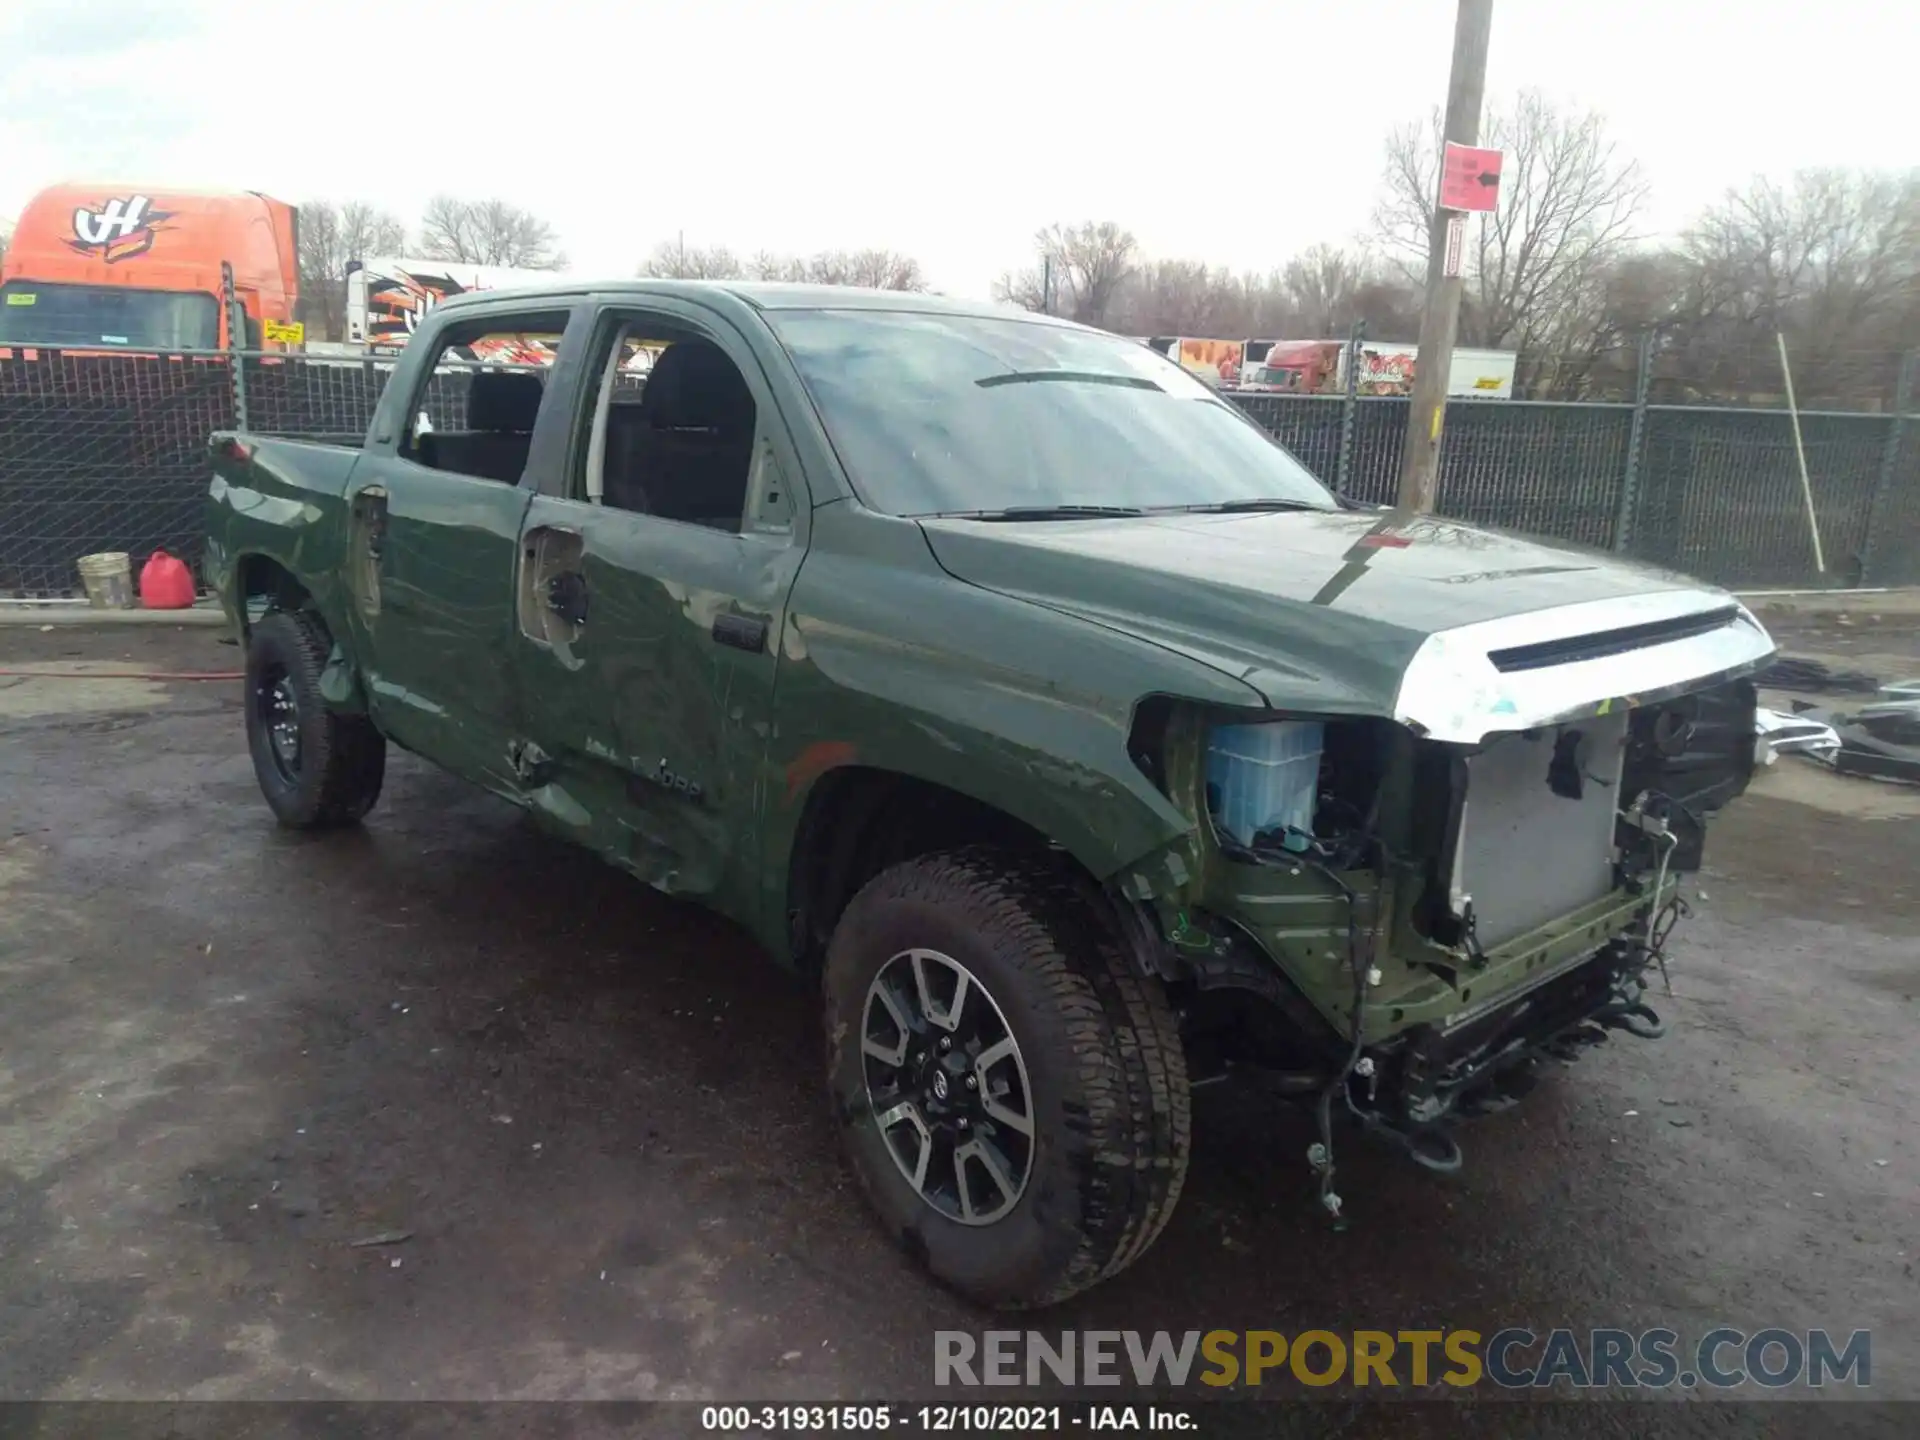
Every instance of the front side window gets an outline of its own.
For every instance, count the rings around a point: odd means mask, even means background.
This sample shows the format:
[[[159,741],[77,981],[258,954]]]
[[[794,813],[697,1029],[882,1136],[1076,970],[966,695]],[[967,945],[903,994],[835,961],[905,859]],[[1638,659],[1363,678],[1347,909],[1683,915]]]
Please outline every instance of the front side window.
[[[80,285],[13,279],[0,286],[0,344],[82,349],[173,350],[213,350],[219,346],[218,302],[212,294],[138,289],[121,286]]]
[[[1334,510],[1338,503],[1304,466],[1205,384],[1162,356],[1122,337],[1022,319],[885,311],[772,312],[768,318],[792,357],[862,501],[894,515],[915,516],[1051,508],[1168,509],[1262,501]]]
[[[718,344],[673,322],[641,314],[621,316],[601,353],[597,413],[585,443],[581,478],[587,499],[606,507],[731,532],[742,530],[750,491],[756,495],[753,529],[778,530],[785,485],[766,470],[773,457],[756,454],[757,406],[741,370]]]

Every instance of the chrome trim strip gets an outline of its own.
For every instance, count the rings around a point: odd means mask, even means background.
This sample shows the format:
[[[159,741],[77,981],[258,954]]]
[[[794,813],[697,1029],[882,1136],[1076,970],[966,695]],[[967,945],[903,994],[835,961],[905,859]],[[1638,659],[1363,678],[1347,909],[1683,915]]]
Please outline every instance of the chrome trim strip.
[[[1533,728],[1651,702],[1757,669],[1774,653],[1774,642],[1751,612],[1726,592],[1699,587],[1583,602],[1485,621],[1431,634],[1422,644],[1401,679],[1394,718],[1430,738],[1449,743],[1478,744],[1489,734]],[[1729,607],[1737,612],[1727,625],[1712,631],[1593,659],[1503,674],[1491,663],[1490,652],[1559,639],[1567,639]]]

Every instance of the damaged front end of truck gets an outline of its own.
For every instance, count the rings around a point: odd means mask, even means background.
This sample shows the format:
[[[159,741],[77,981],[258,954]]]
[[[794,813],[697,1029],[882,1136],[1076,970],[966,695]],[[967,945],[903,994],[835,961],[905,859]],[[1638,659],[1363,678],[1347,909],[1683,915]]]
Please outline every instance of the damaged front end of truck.
[[[1334,1216],[1333,1119],[1343,1112],[1438,1171],[1461,1164],[1453,1122],[1511,1104],[1532,1087],[1543,1060],[1568,1060],[1616,1032],[1652,1039],[1664,1031],[1648,990],[1665,973],[1667,937],[1685,910],[1681,877],[1700,867],[1707,817],[1746,788],[1755,759],[1753,673],[1773,651],[1763,627],[1731,597],[1708,591],[1679,591],[1560,607],[1431,634],[1404,670],[1391,714],[1362,716],[1289,709],[1283,702],[1249,715],[1155,696],[1137,709],[1130,743],[1135,762],[1195,824],[1187,847],[1134,865],[1113,887],[1137,953],[1179,1000],[1192,1071],[1204,1081],[1248,1065],[1317,1108],[1321,1131],[1309,1157]]]

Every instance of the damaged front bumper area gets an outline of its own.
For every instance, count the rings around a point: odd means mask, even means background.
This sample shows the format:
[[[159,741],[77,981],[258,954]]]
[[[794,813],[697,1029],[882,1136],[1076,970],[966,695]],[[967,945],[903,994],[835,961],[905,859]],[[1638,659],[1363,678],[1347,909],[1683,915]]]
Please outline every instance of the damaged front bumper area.
[[[1229,834],[1207,748],[1219,725],[1246,721],[1178,711],[1161,719],[1156,737],[1166,792],[1196,816],[1194,874],[1179,890],[1135,886],[1151,959],[1181,998],[1200,1073],[1214,1060],[1277,1071],[1294,1093],[1333,1099],[1367,1125],[1392,1133],[1418,1161],[1446,1170],[1459,1162],[1444,1122],[1504,1106],[1528,1089],[1540,1059],[1566,1059],[1616,1030],[1651,1039],[1663,1028],[1647,999],[1648,979],[1665,969],[1665,939],[1682,912],[1681,877],[1701,864],[1706,817],[1745,788],[1754,764],[1754,689],[1748,676],[1772,653],[1771,640],[1739,603],[1713,592],[1684,592],[1529,616],[1434,638],[1409,670],[1394,718],[1271,716],[1315,726],[1322,739],[1309,826]]]

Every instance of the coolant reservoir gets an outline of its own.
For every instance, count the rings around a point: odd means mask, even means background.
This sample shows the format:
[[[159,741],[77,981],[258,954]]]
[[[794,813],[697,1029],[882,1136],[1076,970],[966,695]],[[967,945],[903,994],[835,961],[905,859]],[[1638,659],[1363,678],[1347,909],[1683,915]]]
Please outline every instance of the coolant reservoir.
[[[1313,824],[1324,729],[1318,721],[1278,721],[1216,728],[1209,737],[1207,778],[1209,803],[1219,828],[1242,845],[1251,847],[1258,834],[1292,829],[1310,835]]]

